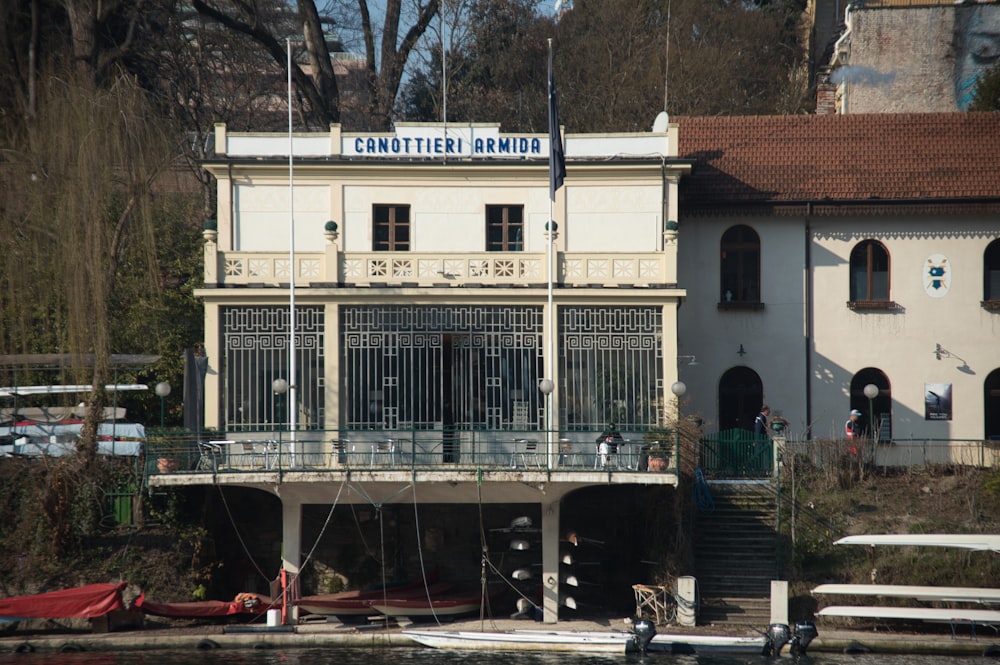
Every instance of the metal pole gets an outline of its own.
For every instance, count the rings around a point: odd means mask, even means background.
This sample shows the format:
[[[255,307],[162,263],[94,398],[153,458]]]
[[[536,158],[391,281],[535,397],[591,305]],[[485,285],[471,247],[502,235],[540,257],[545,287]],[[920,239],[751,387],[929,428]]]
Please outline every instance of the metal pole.
[[[286,38],[288,79],[287,83],[288,105],[289,169],[289,316],[289,366],[288,419],[290,434],[290,467],[294,469],[297,465],[296,460],[297,394],[296,349],[295,268],[294,177],[292,118],[292,55],[290,38]]]

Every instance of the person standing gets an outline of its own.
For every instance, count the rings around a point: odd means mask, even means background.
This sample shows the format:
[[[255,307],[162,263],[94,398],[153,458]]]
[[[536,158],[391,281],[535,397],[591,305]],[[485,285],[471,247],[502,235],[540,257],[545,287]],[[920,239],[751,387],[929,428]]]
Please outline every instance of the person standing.
[[[858,451],[856,444],[861,435],[861,427],[860,418],[862,414],[858,409],[852,409],[849,415],[849,419],[845,423],[845,436],[848,441],[847,451],[852,454],[856,455]]]
[[[754,433],[760,437],[768,437],[768,432],[767,428],[768,424],[768,419],[770,412],[769,406],[764,404],[755,419],[754,428]]]

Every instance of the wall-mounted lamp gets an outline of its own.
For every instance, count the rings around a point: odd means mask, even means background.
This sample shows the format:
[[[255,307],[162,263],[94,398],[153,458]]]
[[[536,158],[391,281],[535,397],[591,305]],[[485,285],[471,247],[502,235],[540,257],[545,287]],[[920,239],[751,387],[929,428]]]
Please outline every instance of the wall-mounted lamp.
[[[677,355],[678,364],[683,365],[690,366],[694,366],[699,364],[694,355]]]
[[[743,357],[747,352],[744,347],[742,343],[741,343],[737,352],[737,354],[741,357]]]
[[[935,344],[935,349],[933,352],[937,360],[948,359],[953,359],[961,361],[961,365],[957,366],[957,369],[962,372],[967,374],[974,375],[975,371],[969,366],[966,360],[960,357],[941,346],[940,342]]]

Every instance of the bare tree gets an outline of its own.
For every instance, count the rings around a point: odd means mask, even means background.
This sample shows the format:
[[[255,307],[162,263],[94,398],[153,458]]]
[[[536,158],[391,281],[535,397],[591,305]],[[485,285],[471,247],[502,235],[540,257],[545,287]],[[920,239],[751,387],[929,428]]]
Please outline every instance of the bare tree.
[[[299,94],[307,101],[309,115],[322,125],[341,121],[341,96],[324,26],[333,23],[342,24],[347,32],[358,31],[364,52],[365,90],[351,92],[354,96],[368,101],[367,129],[386,130],[392,122],[396,99],[407,62],[438,10],[439,0],[404,0],[387,0],[383,3],[371,3],[367,0],[357,0],[356,5],[345,3],[338,6],[345,19],[339,21],[321,15],[314,0],[298,0],[297,26],[304,36],[304,45],[309,64],[308,73],[293,59],[292,76]],[[284,68],[287,57],[278,29],[274,7],[265,2],[252,3],[241,0],[192,0],[197,11],[231,29],[252,37]],[[380,29],[376,23],[377,15],[383,18]],[[373,14],[372,7],[378,7],[378,14]]]
[[[313,0],[298,1],[299,12],[294,30],[306,34],[305,45],[311,67],[311,73],[307,74],[293,57],[291,64],[291,75],[297,90],[307,101],[310,113],[323,125],[339,122],[339,91],[330,58],[330,54],[318,11]],[[242,0],[193,0],[193,7],[200,13],[211,18],[227,28],[250,37],[258,43],[283,70],[287,68],[288,58],[286,38],[291,36],[293,27],[288,20],[288,15],[277,2],[246,2]]]
[[[478,120],[477,114],[489,113],[509,130],[535,131],[545,125],[545,39],[554,38],[555,79],[560,96],[560,120],[572,131],[633,131],[649,129],[658,111],[666,110],[673,114],[758,114],[800,112],[808,107],[807,85],[797,20],[803,4],[800,0],[763,0],[740,2],[721,0],[593,0],[582,2],[555,21],[549,4],[526,0],[475,0],[465,20],[473,22],[473,42],[450,56],[456,81],[449,78],[449,117],[458,120]],[[405,111],[426,119],[433,99],[440,97],[440,76],[430,65],[417,72],[403,97]]]
[[[60,0],[69,20],[72,36],[73,60],[77,74],[99,83],[104,81],[114,67],[131,48],[139,15],[143,11],[144,0]]]

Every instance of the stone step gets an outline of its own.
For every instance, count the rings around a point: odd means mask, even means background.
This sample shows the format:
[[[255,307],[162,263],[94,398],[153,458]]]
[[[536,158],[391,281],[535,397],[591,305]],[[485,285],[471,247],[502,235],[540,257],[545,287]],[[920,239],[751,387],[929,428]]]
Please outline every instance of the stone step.
[[[696,575],[701,601],[698,622],[707,624],[752,626],[764,630],[770,621],[770,585],[776,573],[776,498],[770,486],[754,485],[721,485],[710,487],[716,509],[711,513],[698,515],[693,548],[696,562]]]
[[[742,625],[755,627],[760,630],[764,630],[770,622],[770,598],[730,596],[725,597],[702,597],[697,617],[698,623],[704,625],[708,624],[723,625]]]

